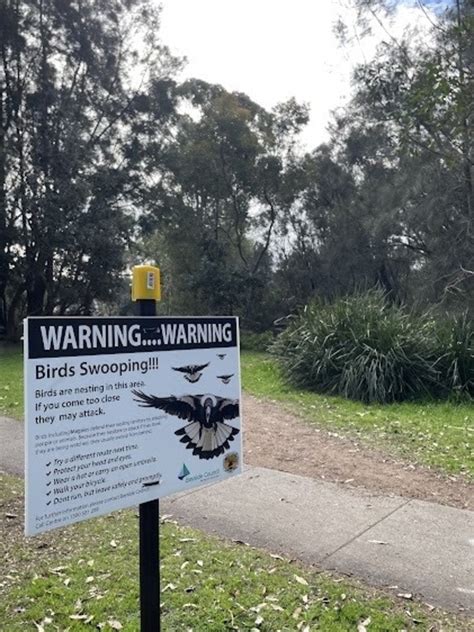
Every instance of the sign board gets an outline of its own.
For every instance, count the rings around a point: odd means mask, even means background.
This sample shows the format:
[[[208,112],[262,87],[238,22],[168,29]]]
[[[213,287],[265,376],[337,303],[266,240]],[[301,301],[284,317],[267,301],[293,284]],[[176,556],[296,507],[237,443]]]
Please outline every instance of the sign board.
[[[242,443],[240,374],[237,318],[169,318],[147,317],[113,318],[33,318],[25,320],[26,502],[26,534],[31,535],[199,486],[224,480],[242,472]]]

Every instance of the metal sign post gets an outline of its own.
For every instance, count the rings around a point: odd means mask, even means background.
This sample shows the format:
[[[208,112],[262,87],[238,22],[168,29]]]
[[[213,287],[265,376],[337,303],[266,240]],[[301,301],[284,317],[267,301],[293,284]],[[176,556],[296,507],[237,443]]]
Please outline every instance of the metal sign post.
[[[161,600],[160,587],[159,529],[159,499],[139,504],[139,556],[141,632],[160,632],[160,604]],[[144,316],[156,316],[156,301],[160,299],[160,272],[158,268],[142,265],[133,267],[132,286],[132,299],[137,305],[137,315]]]
[[[149,266],[136,266],[133,270],[132,297],[139,315],[131,317],[28,317],[25,324],[25,535],[30,536],[139,504],[141,632],[160,632],[159,498],[201,486],[213,484],[240,474],[242,470],[242,437],[238,323],[236,317],[156,317],[156,301],[160,299],[159,269]]]

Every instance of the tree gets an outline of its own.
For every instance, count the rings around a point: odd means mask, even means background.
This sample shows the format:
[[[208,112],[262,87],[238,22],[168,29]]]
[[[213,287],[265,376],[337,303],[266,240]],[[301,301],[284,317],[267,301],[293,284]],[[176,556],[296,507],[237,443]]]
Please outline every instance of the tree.
[[[178,64],[158,42],[159,14],[147,0],[112,0],[105,4],[96,0],[5,0],[0,7],[0,316],[12,337],[23,315],[79,313],[90,314],[96,300],[110,299],[122,271],[126,246],[134,232],[134,206],[143,192],[143,173],[146,154],[152,142],[155,152],[174,113],[173,85],[171,75]]]
[[[473,75],[473,20],[472,3],[458,1],[453,8],[433,21],[430,46],[420,45],[414,37],[411,42],[395,40],[384,25],[388,40],[381,44],[374,59],[358,67],[354,75],[354,96],[343,112],[334,117],[330,141],[299,161],[301,194],[285,216],[282,233],[290,236],[291,248],[281,254],[278,277],[291,299],[289,308],[304,304],[315,294],[330,297],[352,293],[357,288],[380,286],[391,300],[465,305],[473,296],[472,191],[473,163],[472,131]],[[365,29],[373,19],[382,24],[389,6],[380,0],[355,1]]]
[[[278,217],[286,203],[284,183],[286,171],[294,150],[295,137],[307,119],[307,109],[291,101],[268,112],[243,94],[228,92],[221,87],[192,79],[178,88],[183,114],[177,125],[175,141],[169,148],[164,163],[168,172],[153,191],[148,216],[142,221],[146,233],[155,228],[165,235],[166,256],[171,268],[168,273],[173,279],[173,302],[179,311],[193,311],[242,314],[245,324],[260,327],[271,323],[271,314],[263,315],[261,306],[265,299],[271,263],[270,248]]]
[[[388,48],[385,55],[374,64],[360,69],[357,77],[360,84],[360,102],[365,101],[368,115],[393,127],[398,138],[401,170],[403,175],[398,184],[410,192],[405,219],[407,229],[406,242],[409,248],[420,243],[418,264],[423,270],[423,283],[428,282],[427,298],[433,302],[448,297],[450,290],[462,291],[465,299],[472,278],[468,271],[472,266],[472,225],[474,209],[474,193],[473,189],[474,161],[472,104],[474,100],[474,13],[472,3],[458,0],[433,26],[433,47],[420,49],[414,57],[404,43]]]
[[[420,4],[431,27],[428,46],[415,46],[407,41],[398,41],[391,37],[381,48],[375,60],[360,67],[355,76],[357,90],[353,108],[364,117],[366,122],[383,126],[393,143],[396,168],[390,183],[401,193],[398,203],[402,231],[393,235],[393,242],[412,255],[412,293],[430,302],[463,302],[472,298],[473,260],[472,222],[474,209],[473,181],[474,174],[473,120],[472,107],[474,96],[474,9],[471,0],[456,0],[443,12],[436,17]],[[381,22],[379,10],[390,9],[385,1],[357,0],[356,4],[364,17],[371,16]]]

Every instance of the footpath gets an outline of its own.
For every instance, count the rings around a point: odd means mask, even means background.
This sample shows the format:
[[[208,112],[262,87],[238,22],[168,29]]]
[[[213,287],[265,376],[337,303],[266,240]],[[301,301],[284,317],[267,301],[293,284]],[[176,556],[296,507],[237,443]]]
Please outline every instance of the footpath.
[[[243,475],[215,485],[176,495],[161,502],[161,511],[179,522],[225,538],[256,547],[324,569],[355,576],[374,586],[386,587],[408,599],[418,597],[429,604],[456,611],[461,609],[474,615],[474,512],[392,495],[385,496],[360,488],[348,488],[334,483],[259,467],[246,468]],[[0,416],[0,470],[23,476],[23,424]]]

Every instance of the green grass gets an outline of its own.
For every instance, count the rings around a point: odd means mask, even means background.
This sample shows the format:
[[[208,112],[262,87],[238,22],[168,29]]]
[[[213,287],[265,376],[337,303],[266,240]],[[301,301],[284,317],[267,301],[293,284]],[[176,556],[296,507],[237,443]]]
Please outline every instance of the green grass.
[[[467,630],[470,624],[467,620],[364,587],[355,582],[315,571],[242,545],[229,544],[167,521],[161,529],[162,618],[164,631],[223,632],[234,630],[267,632],[322,629],[326,632],[356,629],[365,620],[368,631],[431,630]],[[10,632],[29,630],[39,632],[52,630],[114,630],[135,631],[139,630],[137,573],[138,523],[135,511],[125,511],[75,525],[26,540],[22,535],[22,512],[21,483],[16,479],[0,475],[0,495],[2,502],[0,521],[0,552],[4,570],[0,583],[0,629]]]
[[[297,412],[304,418],[332,432],[356,436],[364,442],[381,448],[390,453],[440,469],[453,474],[463,473],[474,476],[473,442],[474,438],[474,405],[432,401],[412,403],[407,402],[396,404],[373,404],[367,405],[340,397],[321,395],[290,386],[284,381],[275,361],[268,354],[242,352],[242,377],[244,390],[258,397],[273,399],[283,404],[291,410]]]
[[[23,393],[23,361],[21,348],[16,346],[10,346],[4,347],[0,346],[0,414],[11,416],[22,420],[24,412]]]
[[[355,435],[366,443],[379,447],[390,453],[440,469],[453,474],[464,473],[472,477],[474,473],[473,442],[474,438],[474,405],[434,401],[383,405],[373,404],[367,405],[342,398],[321,395],[295,388],[285,383],[274,360],[267,354],[242,351],[242,377],[244,390],[256,396],[276,400],[315,424],[332,432]],[[21,350],[17,348],[0,349],[0,413],[23,419],[23,370]]]

